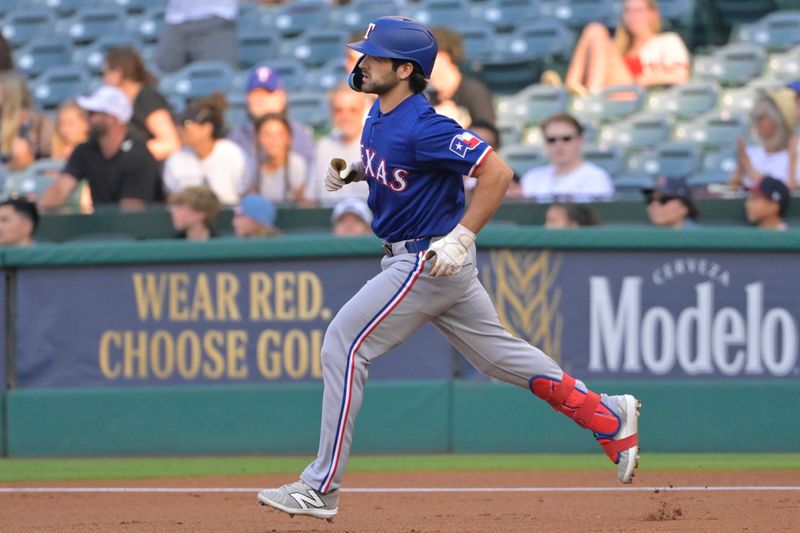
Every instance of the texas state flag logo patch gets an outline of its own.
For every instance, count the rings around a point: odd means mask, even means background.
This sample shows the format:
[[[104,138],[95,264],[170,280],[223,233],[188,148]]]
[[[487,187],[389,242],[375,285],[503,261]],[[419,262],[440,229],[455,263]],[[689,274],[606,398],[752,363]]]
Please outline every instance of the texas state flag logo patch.
[[[465,131],[453,137],[451,141],[449,150],[463,158],[466,156],[467,152],[474,149],[483,142],[482,140],[471,133]]]

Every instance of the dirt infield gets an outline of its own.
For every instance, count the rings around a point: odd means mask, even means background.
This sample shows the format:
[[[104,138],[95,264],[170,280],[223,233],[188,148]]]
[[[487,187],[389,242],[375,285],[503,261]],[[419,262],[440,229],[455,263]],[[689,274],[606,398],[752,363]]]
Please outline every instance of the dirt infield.
[[[800,490],[758,490],[753,487],[800,486],[800,471],[686,472],[639,472],[631,490],[618,490],[613,470],[605,472],[499,471],[370,474],[357,473],[346,475],[345,488],[406,489],[440,487],[470,489],[539,488],[534,490],[419,492],[342,492],[338,516],[333,523],[306,518],[293,518],[256,505],[256,489],[292,481],[291,476],[168,479],[102,482],[77,482],[0,484],[0,488],[53,487],[181,488],[186,492],[10,492],[0,492],[0,529],[5,532],[212,532],[216,533],[327,532],[460,532],[613,531],[795,531],[800,504]],[[220,488],[249,489],[253,491],[209,492],[201,489]],[[615,490],[596,490],[605,486]]]

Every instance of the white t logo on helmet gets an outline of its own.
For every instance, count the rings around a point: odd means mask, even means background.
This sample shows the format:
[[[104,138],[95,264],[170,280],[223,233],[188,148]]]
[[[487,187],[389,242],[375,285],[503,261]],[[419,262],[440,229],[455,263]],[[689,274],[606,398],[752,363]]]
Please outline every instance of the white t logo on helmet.
[[[364,35],[364,39],[368,39],[370,34],[375,28],[376,27],[374,23],[370,23]]]

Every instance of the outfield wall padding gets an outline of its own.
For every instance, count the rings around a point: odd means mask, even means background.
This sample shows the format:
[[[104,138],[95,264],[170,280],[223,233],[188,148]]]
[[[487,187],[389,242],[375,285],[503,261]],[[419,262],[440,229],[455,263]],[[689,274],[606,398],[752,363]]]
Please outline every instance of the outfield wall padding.
[[[8,393],[8,435],[10,457],[181,454],[312,454],[316,452],[320,417],[321,386],[313,384],[275,384],[267,386],[200,387],[74,390],[15,390]],[[498,383],[431,381],[427,382],[369,382],[354,436],[354,451],[365,453],[433,453],[450,451],[464,453],[562,453],[599,451],[591,436],[525,390]],[[790,382],[614,382],[592,383],[596,390],[633,393],[644,401],[640,429],[642,448],[654,452],[800,452],[800,413],[788,407],[800,403],[800,388]],[[760,416],[741,416],[756,412]]]

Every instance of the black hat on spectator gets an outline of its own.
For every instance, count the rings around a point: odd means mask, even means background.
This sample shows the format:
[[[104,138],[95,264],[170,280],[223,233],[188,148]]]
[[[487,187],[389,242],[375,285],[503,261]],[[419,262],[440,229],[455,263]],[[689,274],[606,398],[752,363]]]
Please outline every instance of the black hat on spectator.
[[[790,192],[786,184],[782,181],[770,176],[765,176],[752,186],[746,189],[762,196],[769,200],[779,204],[779,212],[781,217],[783,217],[789,206],[791,198]]]
[[[671,177],[659,176],[656,180],[654,187],[647,188],[643,188],[642,191],[648,201],[653,195],[657,194],[663,197],[673,197],[682,201],[686,206],[689,212],[688,215],[693,221],[698,217],[699,213],[693,201],[691,189],[685,177]]]

